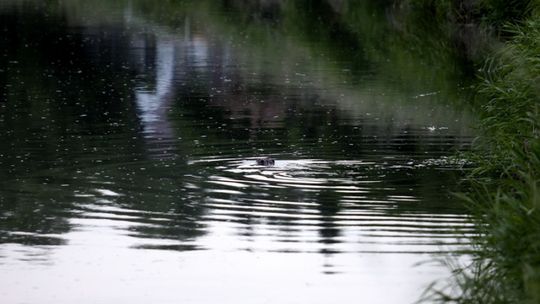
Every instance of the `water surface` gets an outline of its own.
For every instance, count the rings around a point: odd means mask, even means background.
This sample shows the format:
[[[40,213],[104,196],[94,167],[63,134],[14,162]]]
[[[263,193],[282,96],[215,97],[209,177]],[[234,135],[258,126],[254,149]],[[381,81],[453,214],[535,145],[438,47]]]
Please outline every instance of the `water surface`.
[[[435,263],[419,263],[468,249],[466,237],[475,232],[463,207],[448,192],[455,189],[462,163],[451,156],[470,145],[472,118],[465,108],[467,76],[461,56],[438,35],[428,36],[426,32],[410,33],[398,23],[400,14],[380,3],[362,4],[340,1],[183,1],[158,3],[149,1],[68,1],[55,4],[29,1],[5,1],[0,4],[0,202],[0,297],[1,303],[359,303],[409,303],[415,301],[430,282],[449,275],[448,270]],[[257,166],[257,157],[274,157],[275,166]]]

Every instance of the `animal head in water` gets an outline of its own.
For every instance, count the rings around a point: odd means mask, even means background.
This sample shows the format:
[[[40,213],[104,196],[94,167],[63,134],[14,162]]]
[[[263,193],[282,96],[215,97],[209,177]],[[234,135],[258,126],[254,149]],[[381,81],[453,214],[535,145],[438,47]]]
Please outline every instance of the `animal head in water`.
[[[263,158],[256,159],[256,164],[260,166],[274,166],[275,162],[275,160],[271,158],[267,157]]]

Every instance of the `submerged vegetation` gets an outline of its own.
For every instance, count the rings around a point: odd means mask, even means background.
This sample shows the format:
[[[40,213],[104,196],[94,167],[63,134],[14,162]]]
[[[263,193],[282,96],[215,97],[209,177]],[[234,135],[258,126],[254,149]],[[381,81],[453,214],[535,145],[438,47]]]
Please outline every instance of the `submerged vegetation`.
[[[444,289],[432,289],[425,300],[443,303],[540,303],[540,141],[539,137],[540,117],[539,109],[540,93],[540,18],[538,1],[486,1],[470,4],[468,11],[481,26],[496,32],[504,43],[481,63],[475,105],[481,119],[480,128],[482,135],[477,141],[472,155],[476,165],[467,181],[471,184],[471,191],[463,196],[478,220],[479,233],[472,264],[462,267],[453,266],[456,275]],[[415,5],[433,8],[440,13],[448,8],[435,5],[433,1],[410,1]],[[461,5],[452,16],[462,16],[463,5],[470,1],[459,1]],[[455,22],[458,18],[448,18],[449,22]]]

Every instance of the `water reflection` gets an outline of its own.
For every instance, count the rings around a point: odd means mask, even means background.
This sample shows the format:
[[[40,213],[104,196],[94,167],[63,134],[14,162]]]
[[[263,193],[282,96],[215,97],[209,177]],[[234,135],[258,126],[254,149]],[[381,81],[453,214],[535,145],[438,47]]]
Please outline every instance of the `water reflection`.
[[[199,188],[208,193],[204,203],[212,212],[210,219],[231,222],[250,223],[250,235],[258,234],[256,222],[264,223],[263,235],[276,237],[275,248],[267,249],[290,252],[322,252],[326,253],[355,252],[421,252],[438,251],[455,243],[456,231],[466,234],[473,231],[467,219],[460,214],[459,209],[452,211],[440,208],[439,201],[445,197],[435,197],[429,202],[423,201],[426,194],[414,189],[415,180],[394,184],[380,178],[394,170],[388,168],[376,169],[376,164],[353,161],[289,160],[276,160],[276,167],[262,168],[251,161],[228,160],[224,163],[220,160],[211,160],[209,170],[218,172],[203,174],[208,177]],[[431,168],[421,172],[435,178],[441,178],[445,175]],[[316,235],[308,236],[300,232],[310,231]],[[281,236],[281,231],[287,232],[286,237]],[[206,162],[195,162],[194,166]],[[273,234],[269,227],[277,231]],[[347,236],[342,235],[346,229]],[[410,169],[411,173],[418,169]]]
[[[0,61],[0,127],[0,217],[0,262],[5,273],[0,280],[11,288],[2,292],[7,299],[26,293],[29,300],[58,296],[41,273],[49,274],[55,281],[71,287],[70,278],[92,283],[91,291],[110,284],[112,297],[121,293],[124,285],[114,283],[131,277],[128,290],[139,290],[150,277],[161,282],[157,274],[209,288],[238,290],[238,286],[250,285],[250,276],[258,278],[247,294],[253,296],[270,283],[292,293],[317,291],[321,298],[309,298],[310,302],[330,300],[327,286],[344,283],[340,297],[351,302],[351,282],[406,286],[395,293],[413,301],[419,287],[445,271],[439,268],[410,268],[430,254],[468,250],[466,236],[475,232],[462,208],[447,193],[460,162],[449,157],[453,150],[466,148],[471,138],[469,114],[460,107],[461,91],[466,81],[454,53],[431,50],[427,44],[419,55],[410,50],[403,33],[392,29],[387,21],[385,4],[356,4],[346,1],[191,1],[157,4],[146,1],[101,1],[89,8],[87,2],[45,3],[7,1],[0,6],[3,51]],[[31,283],[51,289],[25,293],[7,280],[12,275],[31,277]],[[262,155],[275,158],[275,166],[258,166],[254,160]],[[93,270],[96,266],[116,273],[100,281]],[[433,53],[439,65],[426,67],[424,53]],[[160,299],[169,300],[177,296],[156,285]],[[133,292],[135,302],[143,302],[150,297]],[[65,300],[73,296],[67,291],[59,296]],[[35,267],[23,267],[31,261],[38,262]],[[185,285],[186,291],[202,288]],[[271,295],[268,299],[281,299],[285,296]],[[380,301],[396,300],[390,295]],[[155,273],[146,265],[156,265]]]

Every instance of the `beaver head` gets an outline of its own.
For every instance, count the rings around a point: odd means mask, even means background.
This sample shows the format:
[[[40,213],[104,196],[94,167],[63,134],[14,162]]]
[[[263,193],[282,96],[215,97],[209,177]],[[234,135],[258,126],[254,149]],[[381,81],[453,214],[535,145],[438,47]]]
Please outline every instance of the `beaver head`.
[[[256,159],[256,164],[260,166],[274,166],[275,162],[275,160],[271,158],[267,157],[263,158]]]

